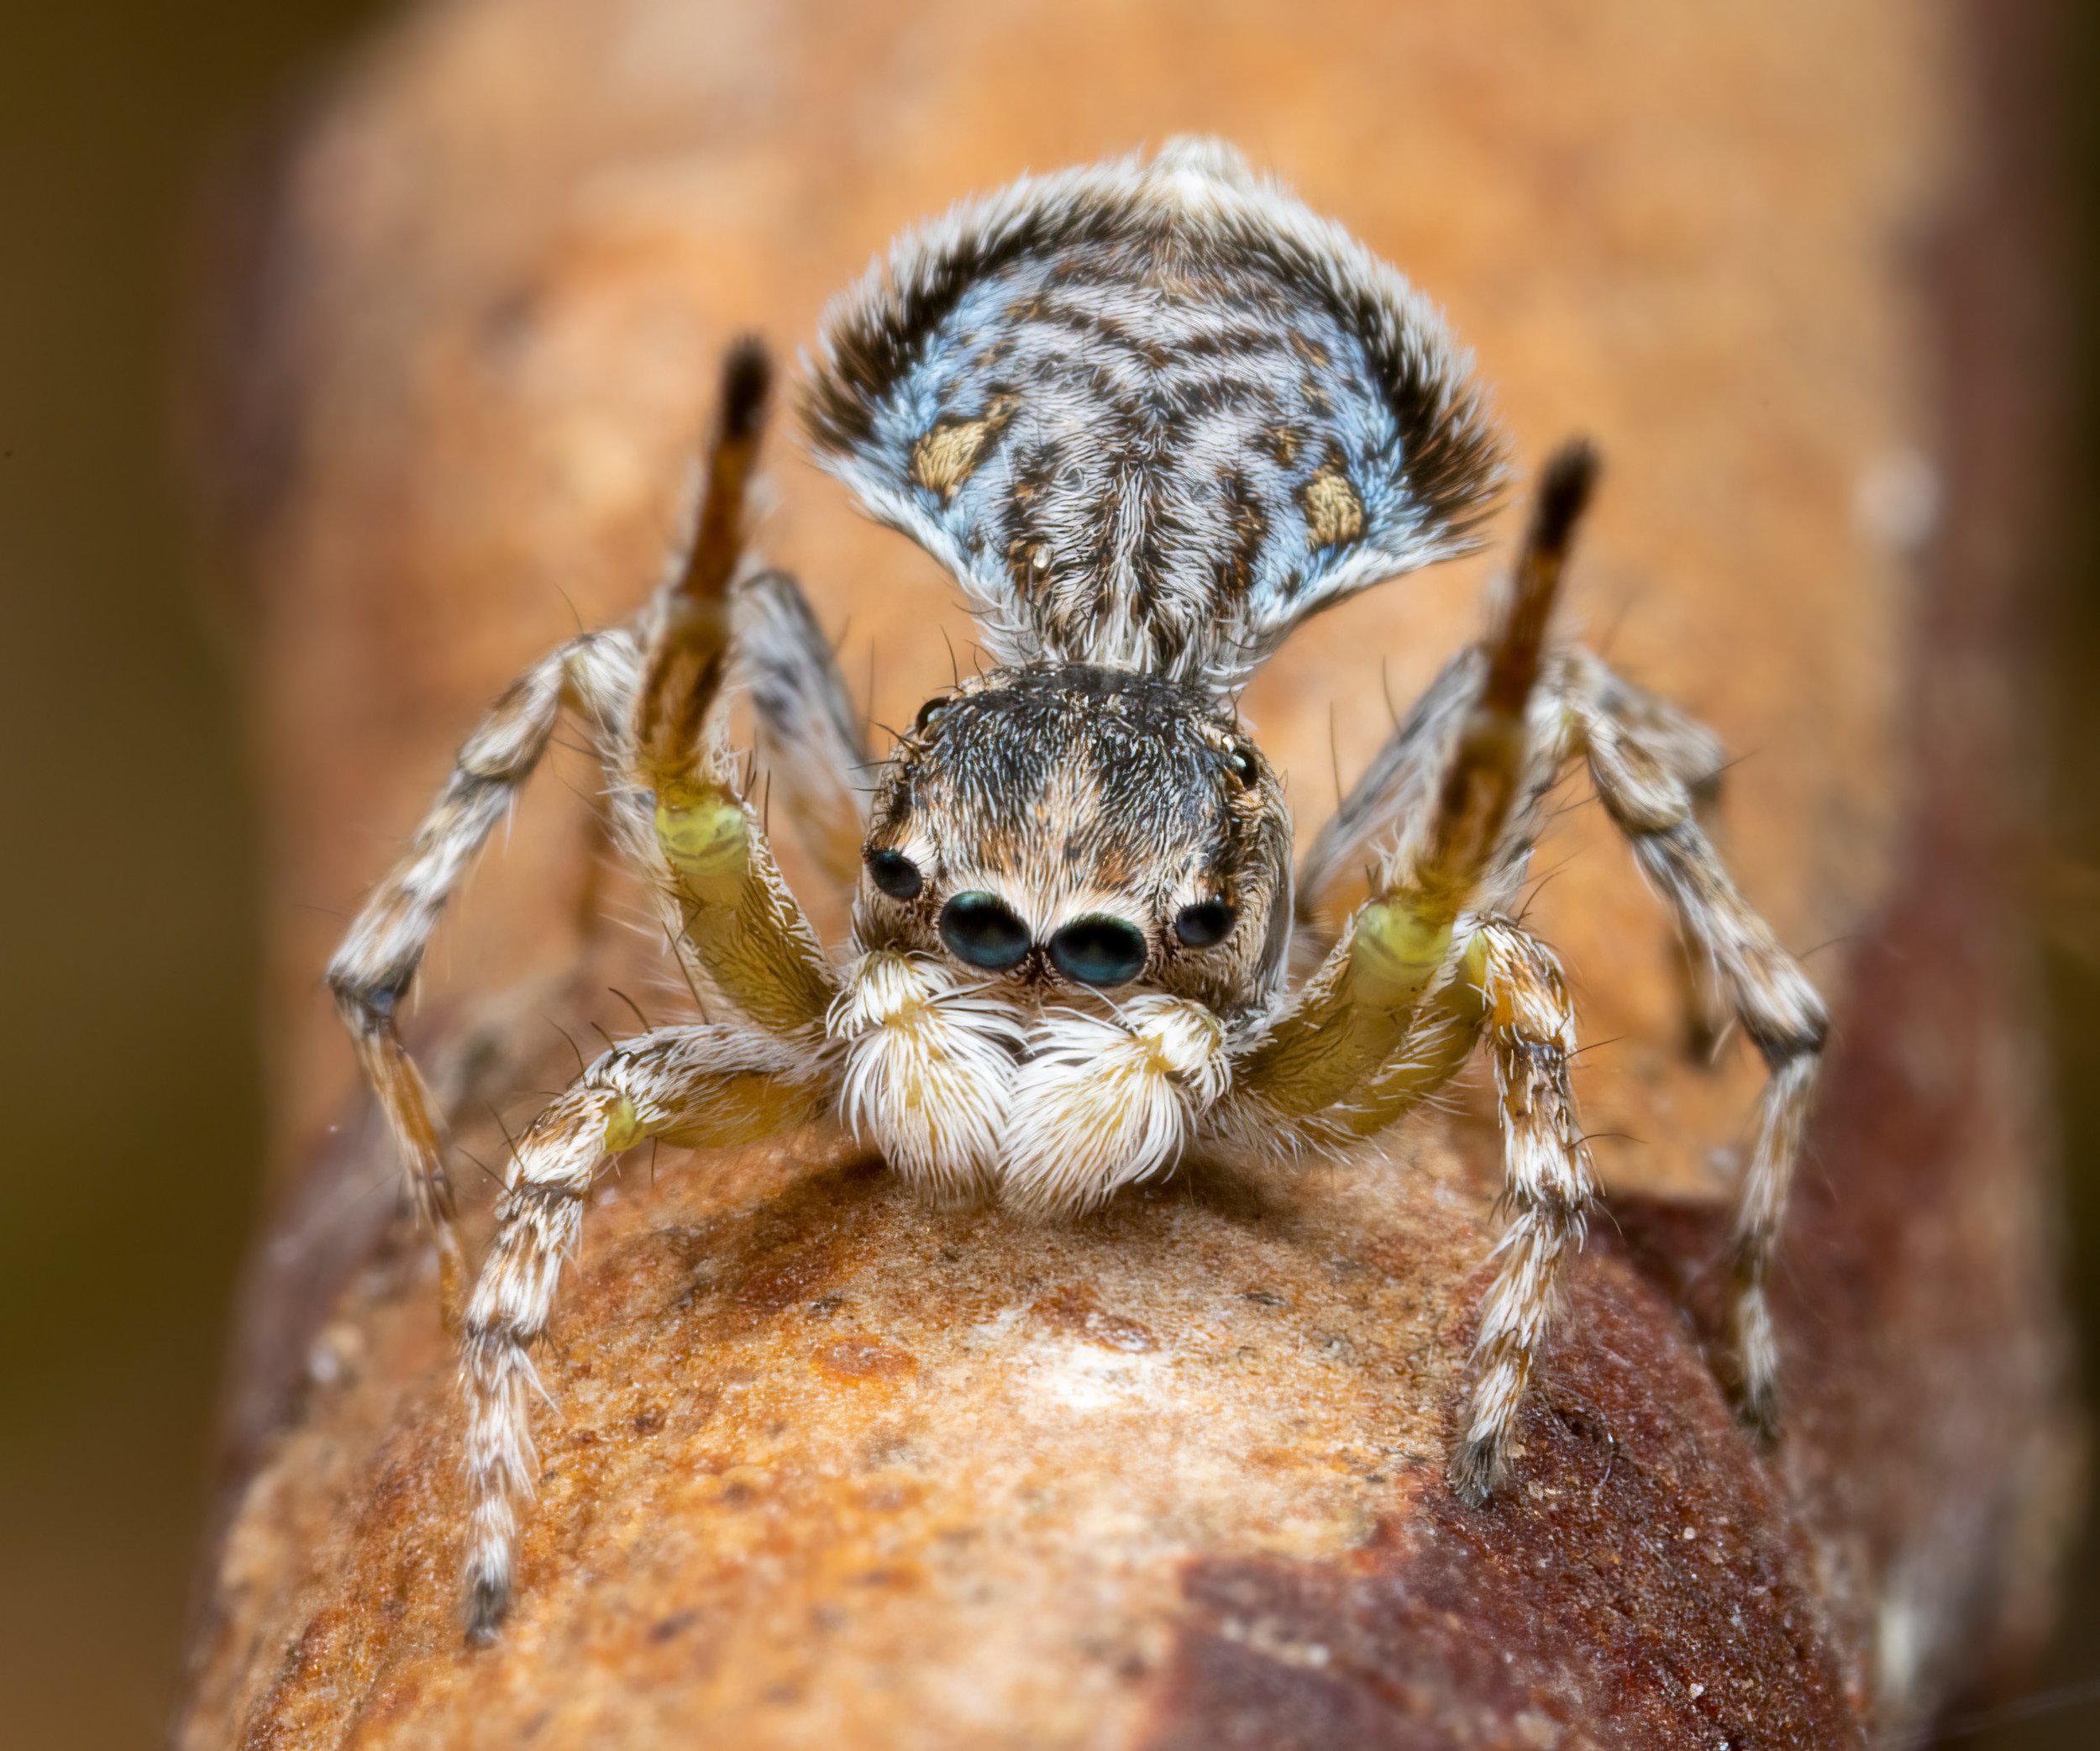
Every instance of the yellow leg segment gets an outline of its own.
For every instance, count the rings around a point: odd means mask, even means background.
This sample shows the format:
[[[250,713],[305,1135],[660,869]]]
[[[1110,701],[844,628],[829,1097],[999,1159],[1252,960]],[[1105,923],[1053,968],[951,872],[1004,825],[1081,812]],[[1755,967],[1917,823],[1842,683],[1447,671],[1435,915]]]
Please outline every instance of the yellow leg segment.
[[[657,600],[633,723],[634,779],[654,797],[654,826],[680,915],[680,931],[692,963],[731,1002],[769,1032],[792,1033],[820,1027],[837,983],[829,961],[780,876],[758,819],[733,787],[714,723],[731,660],[732,616],[730,586],[742,557],[743,507],[769,391],[769,365],[754,344],[732,350],[725,367],[721,413],[692,541],[683,571]]]

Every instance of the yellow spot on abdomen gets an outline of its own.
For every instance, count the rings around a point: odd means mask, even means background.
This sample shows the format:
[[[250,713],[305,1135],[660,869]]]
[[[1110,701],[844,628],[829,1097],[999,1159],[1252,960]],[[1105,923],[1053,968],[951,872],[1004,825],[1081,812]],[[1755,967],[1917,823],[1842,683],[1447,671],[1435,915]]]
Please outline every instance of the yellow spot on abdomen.
[[[989,421],[981,419],[936,428],[924,434],[913,447],[911,476],[917,484],[948,499],[971,475],[989,432]]]
[[[1341,469],[1331,464],[1308,481],[1303,492],[1309,532],[1315,545],[1333,545],[1357,539],[1364,530],[1364,513],[1362,502]]]

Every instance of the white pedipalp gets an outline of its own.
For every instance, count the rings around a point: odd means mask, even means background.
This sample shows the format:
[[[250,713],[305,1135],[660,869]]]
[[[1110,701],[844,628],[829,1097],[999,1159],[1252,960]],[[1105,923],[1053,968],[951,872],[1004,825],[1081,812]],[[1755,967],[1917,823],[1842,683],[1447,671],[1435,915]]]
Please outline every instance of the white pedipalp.
[[[997,1162],[1021,1025],[1011,1004],[983,994],[981,985],[931,956],[877,949],[854,965],[827,1020],[830,1035],[846,1047],[837,1110],[850,1128],[906,1177],[940,1196],[964,1197],[981,1190]]]
[[[1171,996],[1148,996],[1129,1002],[1112,1018],[1069,1010],[1047,1010],[1029,1032],[1027,1056],[1015,1075],[999,1168],[1001,1202],[1032,1214],[1069,1214],[1099,1206],[1121,1188],[1172,1169],[1200,1123],[1231,1085],[1226,1032],[1218,1017],[1199,1004]]]

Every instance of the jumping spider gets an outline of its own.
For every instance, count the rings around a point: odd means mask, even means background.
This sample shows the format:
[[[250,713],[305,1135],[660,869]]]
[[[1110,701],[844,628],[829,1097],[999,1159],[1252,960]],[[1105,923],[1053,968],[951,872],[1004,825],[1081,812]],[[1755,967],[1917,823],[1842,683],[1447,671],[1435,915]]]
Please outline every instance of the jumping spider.
[[[414,1206],[435,1232],[451,1307],[462,1281],[438,1123],[393,1019],[442,908],[570,708],[604,767],[617,838],[657,893],[686,975],[735,1020],[655,1028],[608,1050],[530,1126],[512,1160],[491,1248],[464,1304],[470,1634],[492,1634],[509,1600],[517,1503],[532,1491],[531,1364],[595,1174],[639,1139],[720,1146],[830,1112],[918,1186],[1053,1215],[1084,1210],[1194,1151],[1226,1157],[1348,1147],[1431,1097],[1484,1041],[1496,1070],[1510,1214],[1480,1322],[1450,1484],[1476,1503],[1494,1487],[1594,1188],[1568,1084],[1575,1022],[1554,954],[1514,922],[1548,787],[1577,759],[1675,917],[1713,1003],[1730,1008],[1771,1069],[1735,1231],[1734,1387],[1746,1417],[1772,1425],[1777,1363],[1764,1285],[1826,1023],[1819,996],[1725,874],[1697,819],[1723,763],[1712,734],[1546,631],[1566,549],[1594,471],[1580,446],[1548,465],[1530,529],[1480,644],[1450,662],[1293,871],[1289,818],[1277,775],[1234,715],[1235,692],[1300,621],[1374,583],[1465,550],[1501,483],[1500,443],[1438,314],[1395,273],[1215,142],[1180,141],[1158,155],[1026,180],[911,234],[828,312],[805,409],[816,454],[874,515],[930,550],[966,591],[996,666],[928,702],[890,758],[863,823],[861,723],[796,584],[747,556],[741,528],[769,378],[755,344],[732,351],[696,518],[673,576],[635,620],[564,644],[514,684],[471,738],[409,851],[372,897],[330,968],[331,984],[403,1155]],[[747,681],[790,813],[823,862],[858,886],[848,950],[827,953],[782,881],[725,737],[723,697]],[[1329,941],[1321,905],[1369,863],[1373,895]],[[1316,969],[1292,985],[1294,937]]]

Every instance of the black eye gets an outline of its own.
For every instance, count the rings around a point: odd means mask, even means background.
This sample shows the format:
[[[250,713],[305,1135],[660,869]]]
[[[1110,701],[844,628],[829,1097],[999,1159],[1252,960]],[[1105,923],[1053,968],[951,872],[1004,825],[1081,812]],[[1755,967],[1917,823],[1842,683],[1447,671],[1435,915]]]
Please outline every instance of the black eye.
[[[1017,964],[1027,952],[1030,938],[1025,923],[995,895],[981,891],[967,891],[951,897],[942,909],[939,924],[941,936],[952,952],[968,964],[990,970],[1005,970]]]
[[[870,876],[877,888],[885,894],[900,900],[909,900],[918,895],[924,885],[921,872],[906,855],[892,849],[869,852],[866,860]]]
[[[1221,900],[1214,899],[1194,903],[1183,909],[1175,918],[1174,930],[1180,941],[1191,948],[1210,948],[1222,940],[1231,929],[1236,915],[1232,907]]]
[[[923,734],[947,712],[951,702],[948,696],[936,696],[922,704],[915,718],[913,729],[914,734]]]
[[[1108,986],[1130,982],[1142,971],[1147,955],[1144,936],[1129,923],[1111,917],[1091,916],[1074,920],[1056,933],[1049,945],[1052,960],[1066,975],[1090,986]]]
[[[1236,742],[1226,744],[1225,757],[1229,770],[1242,784],[1252,786],[1258,778],[1258,769],[1252,755],[1245,746]]]

